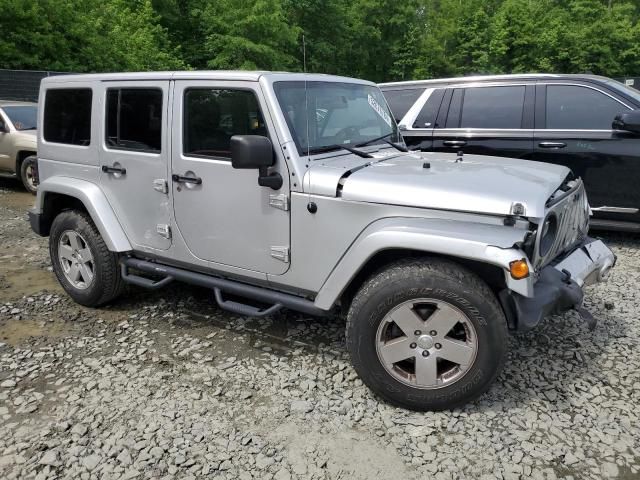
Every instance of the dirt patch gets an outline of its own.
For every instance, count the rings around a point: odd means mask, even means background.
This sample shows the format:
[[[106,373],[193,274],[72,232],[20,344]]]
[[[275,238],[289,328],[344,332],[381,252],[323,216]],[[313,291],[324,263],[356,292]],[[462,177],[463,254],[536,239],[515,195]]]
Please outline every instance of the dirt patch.
[[[25,320],[17,318],[3,322],[0,334],[0,340],[4,343],[14,346],[22,345],[27,340],[37,337],[45,337],[50,340],[67,336],[74,333],[74,329],[72,324],[64,322],[49,322],[29,319]]]
[[[62,291],[53,273],[46,270],[4,264],[0,259],[0,302],[5,302],[18,299],[24,296],[28,296],[44,290],[55,291]]]

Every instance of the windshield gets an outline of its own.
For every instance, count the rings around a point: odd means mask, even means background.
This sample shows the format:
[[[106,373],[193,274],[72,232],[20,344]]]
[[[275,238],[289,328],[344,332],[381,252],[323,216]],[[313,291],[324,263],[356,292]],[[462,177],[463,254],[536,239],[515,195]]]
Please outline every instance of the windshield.
[[[315,153],[339,148],[340,145],[353,146],[376,139],[370,143],[384,143],[384,139],[396,142],[400,141],[398,130],[383,95],[377,87],[363,84],[313,81],[289,81],[273,83],[277,98],[300,154]]]
[[[604,82],[635,100],[635,101],[640,103],[640,92],[634,88],[626,85],[622,83],[611,79],[608,79]]]
[[[37,107],[35,106],[6,106],[2,108],[8,117],[16,130],[31,130],[36,129]]]

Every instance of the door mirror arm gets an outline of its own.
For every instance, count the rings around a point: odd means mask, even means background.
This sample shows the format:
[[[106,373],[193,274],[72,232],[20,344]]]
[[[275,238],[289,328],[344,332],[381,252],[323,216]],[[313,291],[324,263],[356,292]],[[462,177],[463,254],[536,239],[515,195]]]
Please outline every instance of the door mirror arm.
[[[269,187],[275,190],[279,190],[283,184],[283,179],[280,173],[275,172],[271,173],[268,172],[268,167],[260,167],[259,170],[258,185],[265,187]]]

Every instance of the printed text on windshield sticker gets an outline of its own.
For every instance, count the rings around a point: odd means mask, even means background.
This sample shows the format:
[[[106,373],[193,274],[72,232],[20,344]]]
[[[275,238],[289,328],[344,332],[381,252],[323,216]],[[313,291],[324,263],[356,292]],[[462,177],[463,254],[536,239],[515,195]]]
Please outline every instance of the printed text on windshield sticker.
[[[369,93],[368,95],[368,101],[370,105],[383,120],[391,127],[392,127],[392,123],[390,117],[383,107],[379,105],[379,104]]]

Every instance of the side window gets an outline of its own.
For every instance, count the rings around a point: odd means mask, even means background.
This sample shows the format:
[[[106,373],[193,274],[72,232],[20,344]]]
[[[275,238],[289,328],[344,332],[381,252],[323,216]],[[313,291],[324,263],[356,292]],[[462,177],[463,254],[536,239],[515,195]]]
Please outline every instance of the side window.
[[[200,88],[193,88],[186,90],[184,97],[184,113],[183,126],[184,130],[183,151],[184,155],[223,158],[230,158],[230,140],[233,135],[255,135],[268,136],[266,127],[255,95],[252,91],[241,90]]]
[[[432,128],[437,127],[436,122],[436,117],[441,105],[445,90],[443,89],[435,89],[430,95],[422,109],[417,116],[413,126],[415,128]]]
[[[616,100],[598,91],[586,87],[563,85],[548,85],[546,100],[546,129],[575,129],[598,130],[610,130],[614,119],[616,115],[628,109]]]
[[[162,100],[163,95],[161,89],[129,88],[107,89],[106,114],[106,143],[109,148],[116,149],[143,151],[156,153],[161,151],[162,113]]]
[[[413,105],[424,91],[425,89],[422,88],[418,89],[388,90],[384,90],[383,93],[392,112],[397,123],[399,123]]]
[[[467,88],[465,92],[460,124],[461,128],[519,129],[522,125],[522,120],[526,86],[499,86],[497,87],[487,87]]]
[[[45,98],[43,136],[46,141],[50,142],[86,146],[90,144],[92,96],[92,90],[88,88],[80,89],[56,89],[46,90]]]

